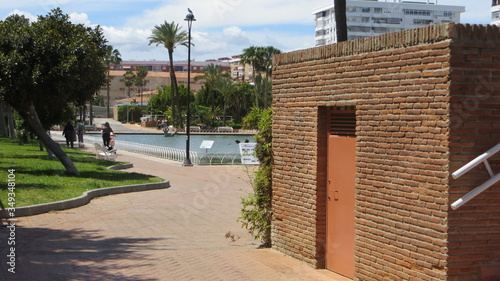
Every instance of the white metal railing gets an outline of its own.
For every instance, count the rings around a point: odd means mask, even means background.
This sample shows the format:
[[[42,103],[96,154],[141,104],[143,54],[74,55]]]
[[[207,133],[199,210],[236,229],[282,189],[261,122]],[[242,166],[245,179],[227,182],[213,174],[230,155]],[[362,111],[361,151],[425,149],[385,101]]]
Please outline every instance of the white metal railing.
[[[162,158],[171,160],[179,162],[183,162],[186,156],[186,150],[174,148],[142,144],[124,141],[117,141],[115,147],[115,148],[131,152]],[[98,143],[102,142],[102,138],[86,135],[84,140],[91,143],[98,142]],[[190,151],[190,157],[193,164],[197,165],[199,164],[198,153],[194,151]]]
[[[488,158],[500,151],[500,143],[478,157],[477,157],[453,173],[452,172],[452,177],[456,179],[458,178],[478,165],[484,163],[489,174],[491,178],[487,181],[474,189],[462,197],[451,204],[451,208],[455,210],[457,209],[487,189],[494,184],[500,181],[500,173],[495,175],[492,170],[488,162]]]

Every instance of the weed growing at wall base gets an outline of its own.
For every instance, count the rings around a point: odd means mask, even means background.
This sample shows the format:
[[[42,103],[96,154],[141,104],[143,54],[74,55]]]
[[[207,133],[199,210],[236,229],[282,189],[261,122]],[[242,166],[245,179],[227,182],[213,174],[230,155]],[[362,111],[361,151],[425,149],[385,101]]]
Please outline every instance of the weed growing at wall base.
[[[257,145],[255,150],[256,155],[260,162],[259,168],[255,175],[253,182],[254,194],[249,194],[246,198],[242,198],[242,204],[243,206],[241,210],[242,216],[238,219],[254,238],[262,241],[264,247],[271,247],[271,231],[272,209],[272,163],[273,159],[272,154],[272,110],[270,109],[263,112],[262,117],[258,126],[259,131],[256,136]]]

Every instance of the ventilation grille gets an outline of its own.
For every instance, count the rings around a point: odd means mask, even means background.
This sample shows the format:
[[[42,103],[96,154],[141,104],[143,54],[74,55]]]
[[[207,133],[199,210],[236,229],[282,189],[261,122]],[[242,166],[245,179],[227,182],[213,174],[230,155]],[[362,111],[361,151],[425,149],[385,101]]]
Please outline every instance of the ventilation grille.
[[[354,137],[356,134],[356,118],[354,110],[331,110],[330,113],[330,124],[329,133],[332,135],[346,136],[350,136]]]

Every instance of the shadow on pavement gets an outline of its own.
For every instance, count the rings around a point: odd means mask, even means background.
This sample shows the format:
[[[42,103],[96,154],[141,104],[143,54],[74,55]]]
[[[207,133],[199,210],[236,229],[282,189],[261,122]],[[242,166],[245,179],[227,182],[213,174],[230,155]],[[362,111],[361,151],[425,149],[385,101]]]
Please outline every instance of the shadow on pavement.
[[[130,274],[127,269],[134,267],[137,273],[137,267],[142,267],[146,272],[151,264],[146,253],[150,251],[170,249],[158,245],[163,243],[154,240],[166,240],[162,239],[120,237],[104,239],[97,231],[91,231],[76,229],[70,231],[44,228],[15,228],[15,246],[8,245],[8,237],[12,236],[9,228],[2,227],[0,237],[0,260],[5,261],[10,253],[11,247],[15,247],[15,274],[8,271],[10,265],[2,261],[0,280],[24,281],[29,280],[124,280],[150,281],[157,280]]]

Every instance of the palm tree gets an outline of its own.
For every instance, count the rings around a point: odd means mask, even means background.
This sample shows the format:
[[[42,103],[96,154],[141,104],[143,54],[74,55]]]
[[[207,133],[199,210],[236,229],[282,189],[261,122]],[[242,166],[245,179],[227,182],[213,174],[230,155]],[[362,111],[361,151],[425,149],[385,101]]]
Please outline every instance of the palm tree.
[[[254,88],[260,98],[262,99],[262,103],[264,108],[268,108],[269,107],[271,102],[272,82],[267,76],[264,76],[260,74],[258,75],[257,75]]]
[[[148,70],[147,67],[143,66],[138,66],[137,68],[137,72],[136,72],[134,84],[137,86],[138,86],[138,91],[141,98],[141,100],[140,105],[143,106],[143,87],[146,85],[147,81],[145,78],[148,74]]]
[[[127,88],[127,95],[129,99],[130,97],[130,93],[132,85],[133,86],[136,79],[136,75],[130,70],[129,70],[123,75],[124,77],[124,83]]]
[[[262,61],[262,66],[261,64],[262,69],[257,69],[260,71],[264,71],[266,75],[269,79],[272,79],[272,62],[274,55],[279,54],[281,54],[281,51],[271,46],[266,46],[268,47],[264,47],[261,49]]]
[[[258,48],[259,47],[251,46],[250,47],[243,50],[243,55],[242,53],[240,57],[243,64],[247,64],[251,65],[252,69],[252,81],[255,81],[255,74],[260,60]]]
[[[229,77],[222,78],[222,77],[216,81],[215,85],[215,89],[219,91],[222,95],[224,99],[223,114],[223,121],[224,127],[226,124],[226,116],[227,106],[229,103],[233,94],[238,90],[237,85],[232,81],[233,80]]]
[[[222,70],[221,65],[209,64],[203,72],[203,75],[199,75],[195,77],[195,81],[201,80],[205,80],[205,87],[208,92],[212,94],[211,103],[212,111],[215,111],[215,104],[216,98],[215,96],[217,91],[216,87],[216,83],[222,78],[229,78],[230,74],[227,72]]]
[[[106,50],[105,63],[108,68],[107,87],[107,117],[110,118],[110,83],[112,79],[110,75],[111,64],[120,64],[122,60],[120,52],[116,49],[113,49],[113,46],[109,45],[107,45]]]
[[[275,54],[281,53],[281,51],[275,48],[270,46],[266,47],[258,47],[252,46],[248,48],[243,50],[243,54],[241,56],[241,62],[245,64],[249,64],[253,67],[252,74],[252,79],[255,86],[254,90],[255,98],[255,104],[258,108],[260,105],[259,99],[268,100],[268,96],[260,97],[258,89],[256,83],[256,74],[259,74],[261,72],[265,72],[270,79],[272,75],[272,59]],[[267,103],[264,103],[263,107],[268,107]]]
[[[171,92],[172,90],[172,117],[175,118],[175,113],[179,114],[178,115],[178,121],[179,127],[183,127],[183,124],[178,95],[178,88],[173,61],[173,53],[175,48],[180,45],[188,47],[188,35],[186,31],[181,31],[181,27],[173,22],[171,23],[167,23],[166,20],[163,24],[155,26],[152,31],[152,35],[148,39],[150,40],[149,45],[155,43],[157,47],[161,43],[168,51],[170,66]]]

